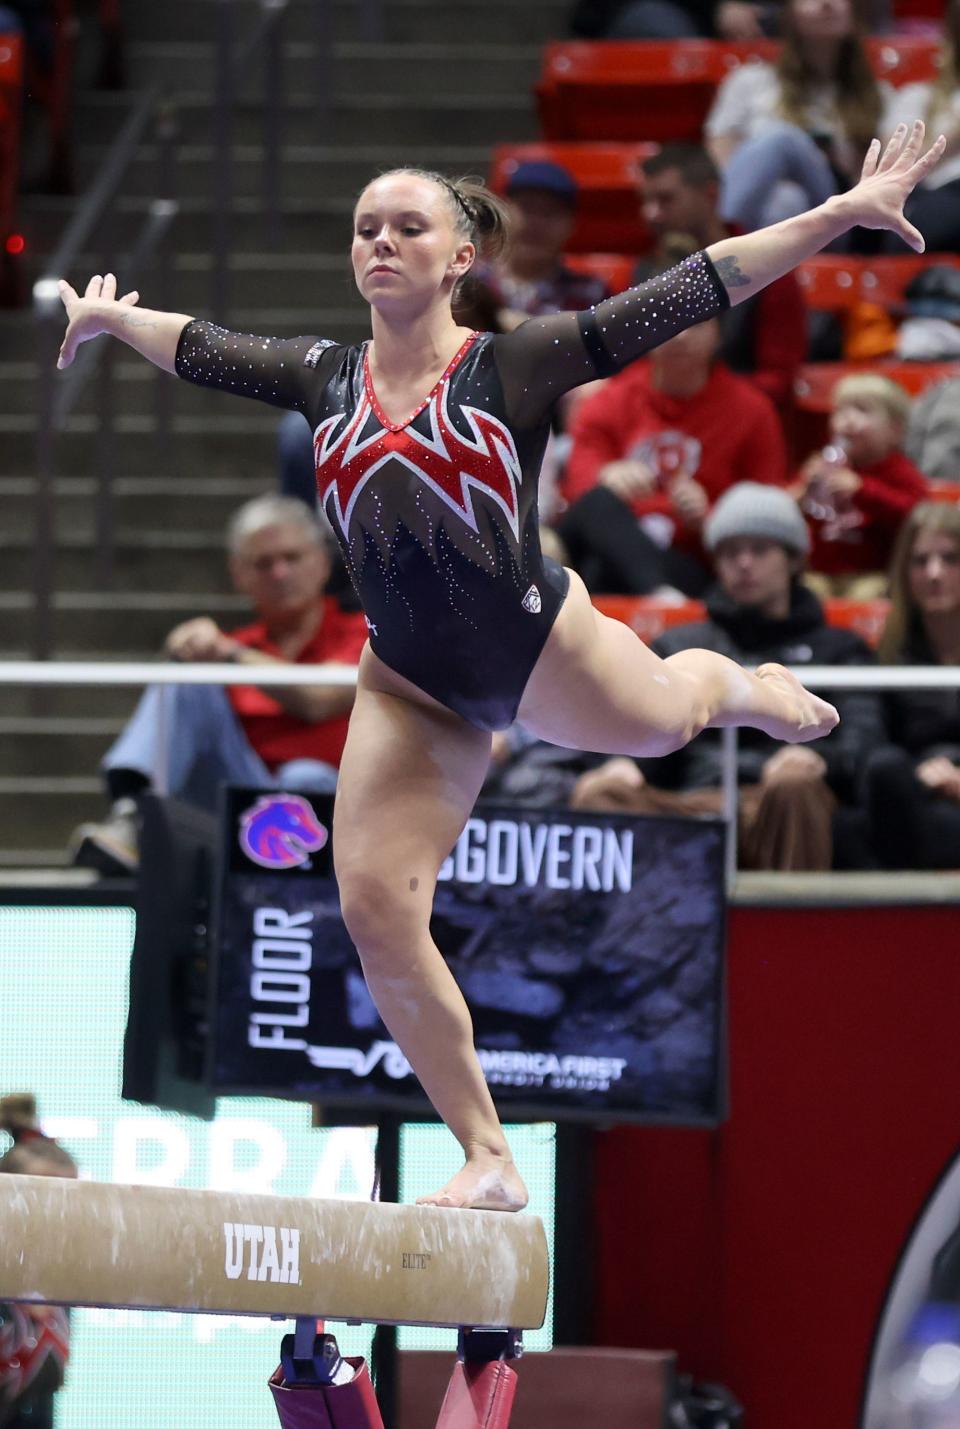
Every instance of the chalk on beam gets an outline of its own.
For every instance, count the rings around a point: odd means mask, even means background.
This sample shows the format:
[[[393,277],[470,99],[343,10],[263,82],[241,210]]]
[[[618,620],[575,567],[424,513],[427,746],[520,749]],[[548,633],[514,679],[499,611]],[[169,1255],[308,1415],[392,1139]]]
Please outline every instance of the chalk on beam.
[[[113,1184],[0,1174],[0,1301],[35,1301],[71,1305],[332,1319],[448,1327],[484,1325],[530,1329],[544,1323],[548,1286],[548,1254],[542,1222],[533,1215]]]

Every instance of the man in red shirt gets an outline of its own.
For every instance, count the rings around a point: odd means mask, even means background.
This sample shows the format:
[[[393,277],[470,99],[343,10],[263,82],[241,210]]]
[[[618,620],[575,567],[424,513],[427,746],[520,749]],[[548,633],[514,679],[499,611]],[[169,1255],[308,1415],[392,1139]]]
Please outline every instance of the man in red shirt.
[[[107,754],[102,766],[113,807],[106,822],[81,825],[72,838],[75,861],[110,872],[137,868],[137,797],[149,788],[213,810],[220,785],[226,782],[333,792],[346,734],[354,687],[277,686],[168,685],[148,688],[131,719]],[[264,496],[246,504],[233,516],[226,535],[234,587],[251,600],[256,622],[226,633],[209,617],[201,616],[175,627],[164,642],[167,657],[177,661],[231,662],[254,667],[289,662],[307,665],[357,664],[367,636],[363,615],[344,612],[324,591],[331,571],[325,535],[315,514],[300,501],[284,496]]]
[[[715,359],[721,338],[718,321],[710,320],[684,331],[606,383],[578,406],[572,426],[572,448],[560,490],[569,507],[558,526],[572,561],[590,590],[644,595],[666,585],[694,597],[701,595],[712,579],[700,535],[705,518],[723,492],[740,480],[783,485],[787,476],[785,444],[777,413],[766,397]]]
[[[790,406],[794,379],[806,356],[808,336],[806,307],[796,275],[791,272],[764,288],[756,296],[727,310],[721,317],[722,340],[719,356],[728,368],[749,378],[782,411]],[[717,210],[720,176],[708,151],[694,144],[679,143],[664,146],[642,164],[643,180],[638,197],[646,225],[661,246],[668,234],[686,234],[699,249],[737,232],[721,219]],[[640,261],[634,278],[639,281],[650,275],[650,259]]]
[[[899,384],[877,373],[854,373],[838,382],[833,391],[829,445],[806,460],[792,490],[811,526],[812,544],[808,581],[822,597],[841,596],[866,600],[886,593],[886,573],[899,527],[912,508],[927,495],[927,479],[902,450],[910,408],[910,396]]]

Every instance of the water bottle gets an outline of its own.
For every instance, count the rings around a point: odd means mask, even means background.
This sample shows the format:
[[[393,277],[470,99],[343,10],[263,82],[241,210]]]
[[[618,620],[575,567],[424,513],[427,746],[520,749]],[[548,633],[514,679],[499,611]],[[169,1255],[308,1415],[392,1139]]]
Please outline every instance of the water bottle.
[[[829,491],[826,481],[821,477],[815,477],[808,485],[801,501],[801,506],[805,513],[815,520],[827,523],[835,522],[838,516],[838,512],[833,495]],[[836,439],[823,447],[818,457],[823,466],[836,468],[848,466],[848,455],[846,447],[842,440]]]
[[[960,1305],[931,1303],[922,1307],[911,1322],[896,1363],[887,1381],[885,1429],[960,1429]]]

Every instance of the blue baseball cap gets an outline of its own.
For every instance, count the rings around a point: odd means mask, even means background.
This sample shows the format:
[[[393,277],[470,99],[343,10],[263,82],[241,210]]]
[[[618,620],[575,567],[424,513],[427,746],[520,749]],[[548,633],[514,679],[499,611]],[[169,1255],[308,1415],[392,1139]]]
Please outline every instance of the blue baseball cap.
[[[576,181],[570,173],[559,164],[546,160],[534,160],[519,163],[507,179],[505,189],[507,196],[521,190],[537,190],[550,193],[572,206],[577,202],[578,187]]]

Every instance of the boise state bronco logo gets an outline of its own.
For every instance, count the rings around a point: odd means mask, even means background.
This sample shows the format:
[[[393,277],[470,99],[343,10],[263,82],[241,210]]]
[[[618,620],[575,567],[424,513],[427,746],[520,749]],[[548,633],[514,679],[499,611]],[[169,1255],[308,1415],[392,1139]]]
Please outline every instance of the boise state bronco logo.
[[[308,863],[310,853],[318,851],[327,844],[329,836],[327,828],[319,822],[314,810],[308,800],[298,795],[278,794],[264,796],[240,816],[239,843],[246,855],[262,867],[273,869],[290,868]]]

